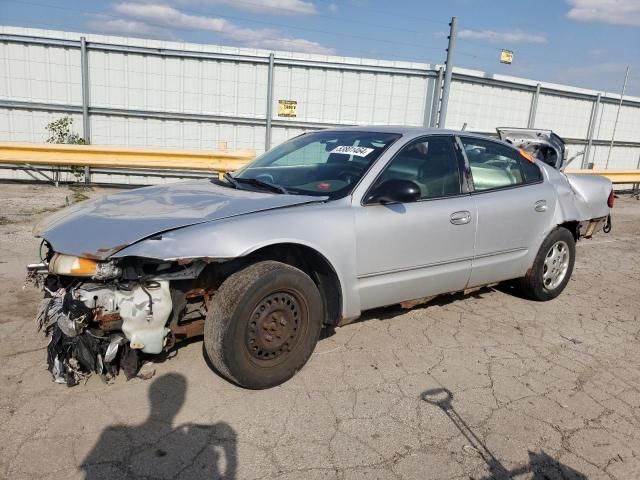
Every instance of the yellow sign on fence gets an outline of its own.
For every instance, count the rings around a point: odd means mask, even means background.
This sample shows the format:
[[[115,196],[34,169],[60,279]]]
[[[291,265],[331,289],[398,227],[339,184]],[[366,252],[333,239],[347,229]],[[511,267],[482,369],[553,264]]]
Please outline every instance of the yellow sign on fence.
[[[297,117],[297,101],[291,100],[278,100],[278,117]]]
[[[501,51],[500,58],[500,62],[506,64],[511,64],[513,60],[513,51],[502,49]]]

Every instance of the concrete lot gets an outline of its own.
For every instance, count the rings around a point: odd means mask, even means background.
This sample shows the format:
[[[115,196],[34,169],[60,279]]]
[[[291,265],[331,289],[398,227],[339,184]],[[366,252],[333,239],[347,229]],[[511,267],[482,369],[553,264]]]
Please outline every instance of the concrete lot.
[[[38,291],[21,289],[25,264],[36,260],[38,242],[29,235],[32,225],[49,209],[59,208],[72,193],[68,189],[27,185],[2,185],[0,189],[0,396],[0,477],[50,479],[148,477],[152,478],[377,479],[599,478],[640,479],[640,201],[617,199],[612,233],[580,242],[573,278],[563,295],[549,303],[533,303],[496,289],[484,289],[466,297],[448,296],[408,311],[392,308],[367,313],[366,320],[339,329],[320,342],[309,364],[286,385],[266,391],[245,391],[228,383],[212,372],[204,361],[201,341],[182,347],[174,358],[155,365],[156,375],[150,380],[118,378],[114,385],[105,385],[94,375],[86,384],[71,388],[53,384],[45,366],[45,339],[36,332],[32,319],[39,297]]]

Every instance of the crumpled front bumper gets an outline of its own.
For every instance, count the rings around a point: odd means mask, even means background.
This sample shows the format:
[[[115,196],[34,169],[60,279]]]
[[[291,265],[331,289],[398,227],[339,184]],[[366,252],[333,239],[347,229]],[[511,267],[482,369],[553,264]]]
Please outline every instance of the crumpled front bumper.
[[[111,284],[87,282],[65,287],[53,288],[45,281],[43,288],[45,295],[36,318],[37,328],[51,338],[47,350],[47,364],[56,382],[74,386],[91,373],[99,374],[107,380],[115,376],[121,368],[130,379],[138,370],[140,353],[159,354],[165,347],[169,331],[166,324],[172,309],[171,295],[168,281],[147,279],[136,283]]]

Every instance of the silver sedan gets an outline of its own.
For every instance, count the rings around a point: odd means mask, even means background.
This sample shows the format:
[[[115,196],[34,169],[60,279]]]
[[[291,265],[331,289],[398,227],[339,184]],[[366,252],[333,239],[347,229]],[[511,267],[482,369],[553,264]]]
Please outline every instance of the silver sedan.
[[[308,361],[323,327],[343,325],[359,317],[364,310],[399,303],[414,304],[444,293],[512,280],[521,293],[538,302],[553,299],[563,291],[573,271],[576,241],[608,227],[613,198],[611,183],[602,177],[569,176],[510,143],[466,132],[386,127],[359,127],[306,133],[281,144],[233,174],[121,192],[63,210],[36,228],[45,248],[42,263],[31,266],[30,276],[43,286],[46,295],[37,322],[52,339],[48,351],[49,365],[55,381],[72,385],[90,371],[108,377],[122,369],[131,376],[146,357],[170,350],[179,341],[201,334],[212,366],[227,379],[247,388],[266,388],[285,382]]]

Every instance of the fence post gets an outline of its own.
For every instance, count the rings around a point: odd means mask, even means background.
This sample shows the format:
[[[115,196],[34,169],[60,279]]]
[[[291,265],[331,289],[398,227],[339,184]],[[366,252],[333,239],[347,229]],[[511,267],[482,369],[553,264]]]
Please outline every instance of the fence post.
[[[81,45],[80,56],[81,54],[81,79],[82,101],[83,138],[87,144],[91,144],[90,137],[89,101],[89,84],[88,61],[86,39],[83,35],[80,39]],[[84,168],[84,180],[85,184],[91,183],[91,176],[90,167],[86,166]]]
[[[529,116],[527,126],[527,128],[533,128],[535,123],[535,119],[537,111],[537,107],[540,93],[541,85],[540,83],[537,83],[535,91],[532,99]]]
[[[633,191],[635,195],[640,195],[640,184],[636,183],[633,187]],[[639,155],[637,164],[636,166],[636,170],[640,170],[640,155]]]
[[[620,112],[622,106],[626,88],[627,84],[628,77],[630,66],[626,66],[626,71],[619,102],[614,124],[606,162],[605,169],[608,169],[610,158],[614,144],[615,138]]]
[[[438,126],[438,114],[440,101],[440,97],[441,91],[444,72],[444,68],[441,66],[438,71],[438,75],[434,83],[431,107],[430,120],[429,127],[434,128]]]
[[[86,43],[86,39],[83,35],[81,38],[81,75],[82,105],[83,127],[83,137],[87,143],[90,143],[90,129],[89,114],[88,110],[89,106],[89,85],[88,64],[88,60]]]
[[[271,146],[271,139],[273,104],[273,90],[274,68],[274,53],[272,52],[269,56],[268,72],[267,83],[267,97],[266,120],[265,145],[265,151],[269,150]]]
[[[430,127],[431,123],[431,107],[435,99],[436,92],[434,88],[429,89],[429,82],[431,81],[431,77],[426,77],[426,83],[424,109],[423,121],[422,125],[426,128]]]
[[[592,108],[587,135],[587,145],[585,149],[581,165],[581,169],[585,169],[589,164],[591,149],[593,141],[593,137],[595,130],[595,125],[597,121],[598,113],[600,105],[601,97],[601,93],[598,93],[595,101]]]
[[[438,123],[438,128],[445,128],[451,82],[453,65],[453,56],[455,47],[457,30],[457,17],[453,16],[451,20],[448,46],[446,60],[446,67],[442,92],[442,98],[440,107],[440,111]]]

